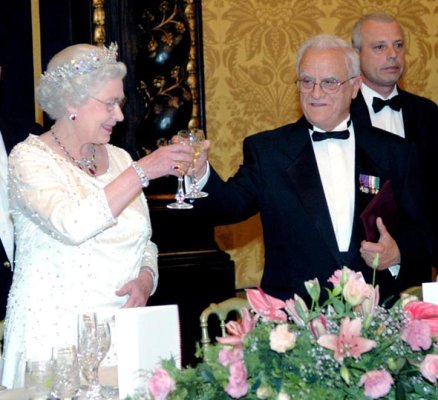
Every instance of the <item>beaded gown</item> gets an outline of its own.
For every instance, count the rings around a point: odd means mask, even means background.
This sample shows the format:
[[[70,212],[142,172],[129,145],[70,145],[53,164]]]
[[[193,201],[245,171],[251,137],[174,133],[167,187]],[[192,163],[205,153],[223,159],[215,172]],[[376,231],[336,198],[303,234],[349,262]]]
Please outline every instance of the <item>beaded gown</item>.
[[[24,359],[49,359],[53,345],[77,344],[77,314],[93,310],[110,315],[127,301],[126,297],[115,296],[115,291],[127,282],[138,277],[140,266],[151,266],[157,273],[157,248],[151,240],[151,225],[145,196],[141,194],[115,219],[110,211],[103,188],[129,166],[132,160],[127,152],[110,144],[106,145],[110,168],[103,174],[95,177],[90,176],[63,157],[54,152],[36,136],[31,135],[15,147],[9,158],[9,189],[10,205],[15,227],[16,241],[15,267],[13,281],[9,295],[5,325],[5,342],[3,384],[8,387],[20,387],[23,383]]]

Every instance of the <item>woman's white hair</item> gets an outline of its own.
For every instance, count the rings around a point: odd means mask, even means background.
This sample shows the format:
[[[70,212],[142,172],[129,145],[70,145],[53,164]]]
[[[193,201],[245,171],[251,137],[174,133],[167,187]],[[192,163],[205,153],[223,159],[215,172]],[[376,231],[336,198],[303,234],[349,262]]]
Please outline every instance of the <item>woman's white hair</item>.
[[[36,96],[42,108],[52,119],[56,120],[67,114],[67,106],[77,107],[85,103],[89,98],[95,94],[110,80],[125,77],[127,69],[124,63],[116,61],[117,46],[113,45],[108,49],[86,44],[76,44],[63,49],[50,60],[45,73],[36,89]]]

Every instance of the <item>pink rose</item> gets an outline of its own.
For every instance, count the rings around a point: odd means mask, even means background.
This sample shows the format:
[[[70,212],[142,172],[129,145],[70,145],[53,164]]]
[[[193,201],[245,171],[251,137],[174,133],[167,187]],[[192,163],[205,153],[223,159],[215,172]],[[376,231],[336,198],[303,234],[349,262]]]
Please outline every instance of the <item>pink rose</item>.
[[[431,347],[432,343],[431,329],[428,324],[421,320],[410,320],[405,326],[402,332],[401,337],[410,346],[413,351],[427,350]]]
[[[390,392],[391,386],[394,382],[392,377],[387,371],[381,370],[375,370],[366,373],[362,376],[358,386],[364,385],[364,391],[365,395],[373,399],[377,399],[385,396]]]
[[[328,280],[328,282],[332,283],[334,287],[336,287],[340,285],[344,285],[351,279],[360,279],[364,280],[363,276],[361,272],[356,272],[346,267],[345,267],[341,270],[336,270],[333,274]]]
[[[423,376],[432,383],[436,385],[438,378],[438,354],[428,354],[430,355],[426,355],[425,359],[423,361],[420,366],[420,370]]]
[[[275,351],[279,353],[284,353],[289,350],[295,347],[296,339],[296,335],[292,332],[289,331],[287,324],[281,324],[272,329],[270,333],[270,348]]]
[[[176,390],[176,386],[175,382],[165,369],[159,367],[154,373],[154,374],[148,383],[149,390],[154,400],[165,400],[170,393]]]
[[[231,397],[235,398],[239,398],[244,396],[248,393],[249,386],[247,382],[247,371],[244,363],[241,361],[230,365],[230,371],[229,382],[225,390]]]
[[[343,288],[343,295],[346,301],[353,306],[360,305],[364,300],[370,296],[371,292],[372,286],[367,284],[361,277],[360,279],[354,278],[350,278]]]

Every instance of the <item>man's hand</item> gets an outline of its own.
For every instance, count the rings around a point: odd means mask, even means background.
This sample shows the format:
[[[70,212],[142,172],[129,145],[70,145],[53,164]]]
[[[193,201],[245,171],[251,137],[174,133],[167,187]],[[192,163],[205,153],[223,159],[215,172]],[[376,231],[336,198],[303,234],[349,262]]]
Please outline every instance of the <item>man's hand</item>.
[[[391,266],[400,264],[401,260],[400,252],[397,244],[387,230],[381,218],[379,216],[376,221],[377,227],[380,234],[379,241],[376,243],[366,241],[362,241],[360,251],[362,257],[366,264],[371,267],[373,266],[373,261],[376,255],[379,254],[379,261],[378,270],[384,270]]]

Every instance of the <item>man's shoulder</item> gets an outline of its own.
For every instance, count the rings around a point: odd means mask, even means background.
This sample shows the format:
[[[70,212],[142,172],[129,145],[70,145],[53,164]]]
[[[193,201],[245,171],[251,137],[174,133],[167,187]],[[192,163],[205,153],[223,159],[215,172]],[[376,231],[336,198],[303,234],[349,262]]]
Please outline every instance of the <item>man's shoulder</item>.
[[[399,88],[399,93],[404,103],[411,106],[416,108],[419,111],[429,111],[438,112],[438,105],[432,100],[426,97],[421,96],[417,94]]]
[[[378,143],[379,144],[391,146],[395,145],[396,146],[409,147],[410,145],[406,140],[399,136],[382,129],[364,123],[360,120],[353,117],[352,119],[356,137],[360,142],[362,138],[366,142],[371,143],[374,145]]]
[[[299,131],[304,131],[305,126],[306,127],[304,118],[300,118],[298,121],[284,125],[268,130],[261,131],[250,135],[244,140],[251,142],[261,142],[275,140],[279,140],[282,138],[290,138],[290,134]]]

